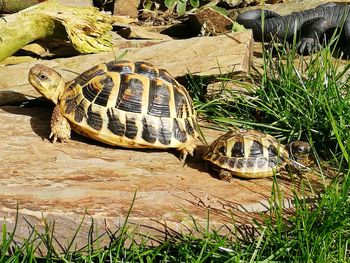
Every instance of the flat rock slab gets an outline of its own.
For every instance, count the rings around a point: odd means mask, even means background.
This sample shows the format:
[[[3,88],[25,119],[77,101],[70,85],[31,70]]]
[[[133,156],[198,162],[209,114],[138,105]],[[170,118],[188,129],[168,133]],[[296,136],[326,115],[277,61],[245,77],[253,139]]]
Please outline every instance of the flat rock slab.
[[[293,12],[298,12],[317,7],[318,6],[322,4],[332,2],[340,3],[344,3],[347,1],[341,0],[331,0],[333,1],[327,0],[287,0],[289,1],[285,1],[278,3],[270,4],[266,4],[264,5],[264,9],[270,10],[277,13],[281,15],[287,15]],[[252,10],[261,8],[263,6],[248,6],[241,9],[245,11],[248,10]],[[233,10],[234,14],[237,10]]]
[[[93,4],[92,5],[92,0],[58,0],[56,1],[60,3],[61,4],[63,4],[69,6],[92,6]]]
[[[198,224],[206,225],[207,215],[209,210],[212,227],[231,223],[233,217],[237,223],[248,223],[257,211],[266,211],[273,183],[271,178],[251,180],[233,179],[230,183],[218,180],[210,175],[206,170],[200,156],[203,147],[199,147],[197,156],[188,159],[186,166],[182,166],[175,151],[133,150],[107,146],[75,134],[68,144],[48,142],[49,128],[49,120],[52,108],[41,107],[31,108],[23,108],[11,106],[0,107],[1,132],[0,137],[0,224],[5,221],[10,230],[14,225],[18,204],[19,222],[16,234],[20,239],[28,235],[28,225],[24,218],[33,225],[42,226],[42,217],[56,221],[56,237],[63,240],[71,239],[84,214],[88,215],[81,232],[82,244],[86,243],[86,234],[92,218],[102,231],[106,221],[108,226],[116,228],[124,222],[135,192],[136,198],[129,221],[133,223],[160,229],[162,223],[176,230],[183,230],[193,225],[190,215],[197,220]],[[286,201],[291,195],[291,179],[284,175],[277,179]],[[210,142],[222,133],[211,129],[203,128],[206,139]],[[309,178],[310,184],[317,189],[319,185],[317,181]],[[301,181],[296,176],[295,181]]]
[[[68,81],[74,78],[79,74],[97,64],[110,61],[123,54],[126,55],[121,58],[133,61],[141,60],[148,61],[160,68],[164,68],[170,72],[174,77],[180,77],[190,73],[197,76],[209,76],[225,74],[233,74],[239,72],[248,72],[252,53],[253,44],[252,33],[250,32],[233,33],[212,37],[201,37],[183,40],[174,40],[162,42],[154,45],[140,48],[133,48],[116,50],[113,52],[107,52],[96,54],[48,60],[39,60],[35,62],[27,62],[16,65],[0,67],[0,92],[5,91],[17,92],[27,96],[38,97],[39,95],[31,86],[28,82],[28,74],[29,70],[34,64],[39,63],[44,64],[55,69]]]

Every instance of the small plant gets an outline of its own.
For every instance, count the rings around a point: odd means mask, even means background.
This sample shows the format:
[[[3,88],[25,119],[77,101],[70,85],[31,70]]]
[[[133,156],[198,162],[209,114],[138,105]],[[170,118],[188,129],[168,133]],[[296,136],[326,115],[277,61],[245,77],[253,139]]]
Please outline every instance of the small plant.
[[[189,5],[193,8],[198,8],[200,4],[200,1],[198,0],[165,0],[164,2],[167,8],[171,10],[173,10],[176,6],[176,12],[180,15],[181,15],[185,14],[187,6]]]
[[[146,0],[143,4],[143,5],[146,10],[151,10],[152,8],[159,9],[163,6],[166,9],[170,11],[175,11],[178,16],[181,16],[185,14],[190,9],[198,8],[209,1],[195,0],[168,0],[162,1],[150,0]]]

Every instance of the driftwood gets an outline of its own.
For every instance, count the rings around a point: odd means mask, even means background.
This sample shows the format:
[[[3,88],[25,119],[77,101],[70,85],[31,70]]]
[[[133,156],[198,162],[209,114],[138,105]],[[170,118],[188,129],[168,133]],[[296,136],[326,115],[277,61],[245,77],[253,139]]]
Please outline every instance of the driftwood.
[[[99,12],[96,8],[90,7],[70,7],[59,4],[54,1],[48,1],[28,8],[17,13],[4,17],[0,21],[0,62],[10,56],[22,47],[31,42],[38,39],[42,39],[50,36],[62,34],[62,28],[64,28],[74,48],[81,53],[93,53],[110,50],[112,45],[110,32],[112,27],[112,20],[109,15]]]
[[[0,0],[0,13],[15,13],[19,11],[27,8],[34,5],[44,1],[46,0]]]

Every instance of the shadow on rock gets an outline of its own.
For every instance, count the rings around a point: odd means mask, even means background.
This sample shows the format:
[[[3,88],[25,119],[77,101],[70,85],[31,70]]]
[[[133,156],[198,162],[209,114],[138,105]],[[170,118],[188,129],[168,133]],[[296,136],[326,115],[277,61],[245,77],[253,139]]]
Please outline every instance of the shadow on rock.
[[[206,151],[207,147],[207,146],[202,145],[198,145],[196,149],[195,148],[194,156],[191,156],[189,155],[186,160],[186,164],[185,165],[189,167],[197,170],[201,172],[206,172],[207,174],[208,170],[206,168],[205,162],[202,158],[204,152]]]
[[[38,135],[43,139],[48,138],[50,133],[50,120],[53,107],[53,104],[41,99],[36,99],[32,100],[17,101],[6,106],[2,106],[1,109],[9,113],[18,115],[31,116],[30,124],[34,132]]]
[[[25,101],[27,101],[27,99],[25,95],[21,93],[8,90],[3,90],[1,91],[0,92],[0,106],[10,105],[19,104]]]

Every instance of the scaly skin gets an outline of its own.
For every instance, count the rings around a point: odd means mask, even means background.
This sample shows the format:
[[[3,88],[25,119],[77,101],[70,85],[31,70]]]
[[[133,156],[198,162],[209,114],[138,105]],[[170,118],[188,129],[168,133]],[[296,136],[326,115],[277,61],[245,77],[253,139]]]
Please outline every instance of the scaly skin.
[[[320,49],[322,43],[320,40],[329,29],[342,28],[342,42],[345,44],[350,42],[350,5],[345,4],[327,3],[314,8],[300,12],[296,12],[285,16],[281,16],[271,11],[267,10],[264,11],[264,27],[262,27],[262,20],[263,12],[260,10],[255,10],[244,12],[237,17],[237,22],[241,24],[248,29],[252,29],[253,33],[254,39],[260,41],[270,41],[274,38],[281,40],[285,40],[289,41],[293,40],[295,32],[300,36],[299,41],[297,46],[300,53],[311,53]],[[344,50],[345,56],[350,54],[349,50]]]
[[[67,119],[63,116],[60,109],[60,105],[56,105],[53,111],[51,119],[51,133],[49,137],[52,138],[53,136],[53,143],[54,143],[58,140],[62,142],[68,142],[70,138],[71,134],[71,128],[69,124]]]

